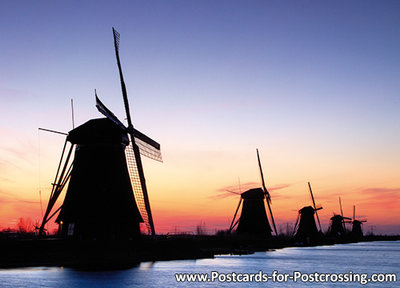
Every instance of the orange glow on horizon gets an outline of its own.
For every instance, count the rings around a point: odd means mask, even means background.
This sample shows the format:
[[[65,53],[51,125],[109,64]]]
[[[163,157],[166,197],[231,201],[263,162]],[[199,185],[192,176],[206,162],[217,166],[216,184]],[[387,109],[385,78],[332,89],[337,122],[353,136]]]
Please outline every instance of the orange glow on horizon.
[[[193,151],[172,151],[164,156],[164,163],[155,163],[149,160],[143,160],[152,211],[157,233],[196,232],[197,226],[204,226],[205,230],[212,234],[219,230],[228,229],[239,200],[239,196],[226,191],[243,192],[248,188],[260,187],[259,173],[254,150],[242,155],[235,151],[225,150],[200,153]],[[345,216],[352,217],[352,206],[356,205],[357,218],[368,219],[364,226],[364,232],[373,226],[382,233],[400,234],[399,221],[392,215],[398,215],[400,208],[400,189],[397,185],[396,169],[378,175],[367,165],[364,170],[358,164],[342,171],[333,165],[321,172],[308,166],[290,167],[281,163],[276,155],[269,154],[261,150],[263,169],[267,187],[271,194],[273,212],[278,229],[295,224],[299,208],[311,205],[307,183],[308,175],[312,175],[311,183],[317,205],[321,205],[323,209],[318,212],[324,229],[328,227],[330,217],[335,213],[340,213],[338,197],[341,196]],[[43,147],[41,154],[40,184],[38,188],[38,156],[34,153],[23,156],[8,151],[2,158],[8,161],[0,190],[0,229],[15,228],[19,218],[30,218],[34,222],[41,222],[42,216],[38,192],[40,188],[42,196],[43,210],[45,210],[50,192],[58,157],[60,148],[45,152]],[[49,231],[56,230],[57,226],[52,219],[49,223]],[[349,173],[355,167],[364,173]],[[56,138],[54,146],[58,147],[62,139]],[[61,195],[57,208],[62,203],[65,191]],[[318,160],[308,159],[311,163]],[[375,183],[387,183],[379,186]]]

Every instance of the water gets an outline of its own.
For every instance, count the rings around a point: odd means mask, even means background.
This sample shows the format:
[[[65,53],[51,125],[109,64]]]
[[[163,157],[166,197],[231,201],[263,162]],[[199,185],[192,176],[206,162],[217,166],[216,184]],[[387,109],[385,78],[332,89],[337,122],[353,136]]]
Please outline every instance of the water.
[[[294,248],[288,248],[267,252],[260,252],[250,255],[222,255],[212,259],[176,261],[169,261],[150,263],[143,263],[137,267],[125,270],[101,272],[86,272],[57,267],[52,268],[38,267],[32,268],[0,270],[0,287],[34,287],[65,288],[88,287],[237,287],[305,287],[313,286],[320,287],[399,287],[400,279],[400,241],[370,242],[329,246]],[[268,282],[238,282],[222,283],[217,279],[213,282],[191,282],[177,283],[174,273],[208,273],[210,276],[212,271],[229,274],[236,273],[264,273],[271,274],[275,270],[283,277],[285,273],[292,275],[295,270],[304,273],[344,273],[348,275],[352,273],[366,273],[370,276],[374,273],[395,273],[397,278],[397,282],[373,283],[361,284],[357,282],[347,283],[334,282],[304,283],[299,280],[293,283],[293,279],[283,283],[272,282],[271,278]]]

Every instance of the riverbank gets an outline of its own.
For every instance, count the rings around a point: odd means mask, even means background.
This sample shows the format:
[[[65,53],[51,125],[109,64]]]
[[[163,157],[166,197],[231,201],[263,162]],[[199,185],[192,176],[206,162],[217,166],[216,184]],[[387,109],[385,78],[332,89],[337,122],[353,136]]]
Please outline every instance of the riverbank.
[[[256,251],[265,251],[289,247],[329,245],[343,243],[351,243],[363,241],[389,241],[400,240],[400,236],[366,236],[357,241],[353,239],[325,239],[311,244],[297,243],[291,238],[279,237],[273,237],[268,240],[248,237],[226,236],[188,235],[176,235],[172,236],[162,235],[154,238],[145,236],[135,241],[81,241],[52,238],[44,239],[0,239],[0,268],[9,268],[43,266],[70,267],[87,270],[100,270],[121,269],[133,267],[143,262],[212,258],[216,255],[227,254],[250,254]]]

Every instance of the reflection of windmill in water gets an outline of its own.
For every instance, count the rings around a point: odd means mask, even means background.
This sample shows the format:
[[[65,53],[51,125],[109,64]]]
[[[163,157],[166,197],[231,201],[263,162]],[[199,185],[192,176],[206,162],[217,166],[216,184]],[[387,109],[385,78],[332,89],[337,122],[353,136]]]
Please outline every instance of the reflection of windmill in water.
[[[341,199],[339,196],[339,202],[341,214],[340,215],[334,214],[334,216],[330,218],[331,222],[330,226],[328,230],[328,235],[334,237],[340,237],[344,236],[347,232],[345,225],[347,223],[349,223],[344,220],[351,220],[351,218],[343,216],[343,211],[342,206]]]
[[[244,234],[249,235],[265,236],[267,237],[271,236],[272,230],[270,226],[264,204],[264,200],[267,202],[268,208],[275,233],[277,235],[276,227],[271,208],[271,197],[265,185],[259,154],[257,148],[257,155],[262,184],[262,188],[254,188],[240,194],[240,199],[229,229],[231,232],[237,225],[236,233],[240,235]],[[240,217],[236,220],[236,216],[242,203],[242,208]]]
[[[299,212],[294,229],[295,232],[296,230],[295,239],[306,243],[313,242],[321,238],[321,226],[319,218],[317,211],[323,209],[321,206],[317,207],[315,203],[314,196],[311,187],[310,182],[308,182],[309,189],[312,201],[313,206],[306,206],[299,210]],[[315,220],[314,215],[315,214],[318,221],[319,231],[318,231]],[[297,231],[296,231],[297,225],[298,227]]]
[[[352,237],[358,238],[362,238],[363,237],[362,224],[363,223],[368,221],[366,220],[356,220],[356,213],[355,211],[356,207],[357,206],[353,205],[353,212],[352,225],[352,229],[351,233]]]
[[[67,137],[49,201],[39,232],[43,236],[46,224],[59,210],[60,212],[56,220],[59,225],[59,232],[64,236],[89,239],[97,238],[116,239],[136,238],[140,232],[140,223],[144,221],[150,233],[154,236],[155,232],[140,154],[161,161],[160,145],[134,128],[131,119],[126,89],[123,77],[119,56],[119,33],[113,28],[115,50],[128,125],[126,128],[111,111],[105,107],[96,94],[96,108],[108,118],[93,119],[70,131]],[[68,187],[63,204],[51,214],[53,208],[60,194],[68,183]],[[71,161],[71,155],[75,146],[75,157]],[[66,153],[67,142],[71,143],[70,148]]]

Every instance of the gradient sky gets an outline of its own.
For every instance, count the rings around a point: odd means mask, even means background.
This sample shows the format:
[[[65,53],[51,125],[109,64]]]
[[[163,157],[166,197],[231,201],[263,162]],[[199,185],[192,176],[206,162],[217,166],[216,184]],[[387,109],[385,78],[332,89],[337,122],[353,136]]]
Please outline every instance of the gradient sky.
[[[351,217],[353,204],[357,206],[357,216],[368,220],[363,229],[381,233],[400,233],[400,112],[400,1],[30,1],[6,1],[0,4],[0,229],[14,227],[20,217],[38,221],[41,217],[39,190],[45,207],[64,140],[63,136],[38,131],[38,126],[66,132],[72,129],[70,99],[74,100],[76,126],[100,115],[95,108],[94,89],[105,104],[121,119],[125,117],[113,46],[112,25],[121,33],[120,54],[135,127],[161,143],[164,164],[144,159],[145,173],[157,232],[192,231],[199,225],[205,225],[209,232],[228,228],[239,198],[235,196],[226,197],[226,189],[243,191],[246,187],[258,187],[260,181],[255,149],[259,148],[267,185],[271,189],[273,210],[278,227],[295,224],[298,209],[310,204],[307,181],[311,182],[317,203],[321,204],[320,218],[325,228],[334,212],[339,213],[338,196],[342,198],[344,213]]]

